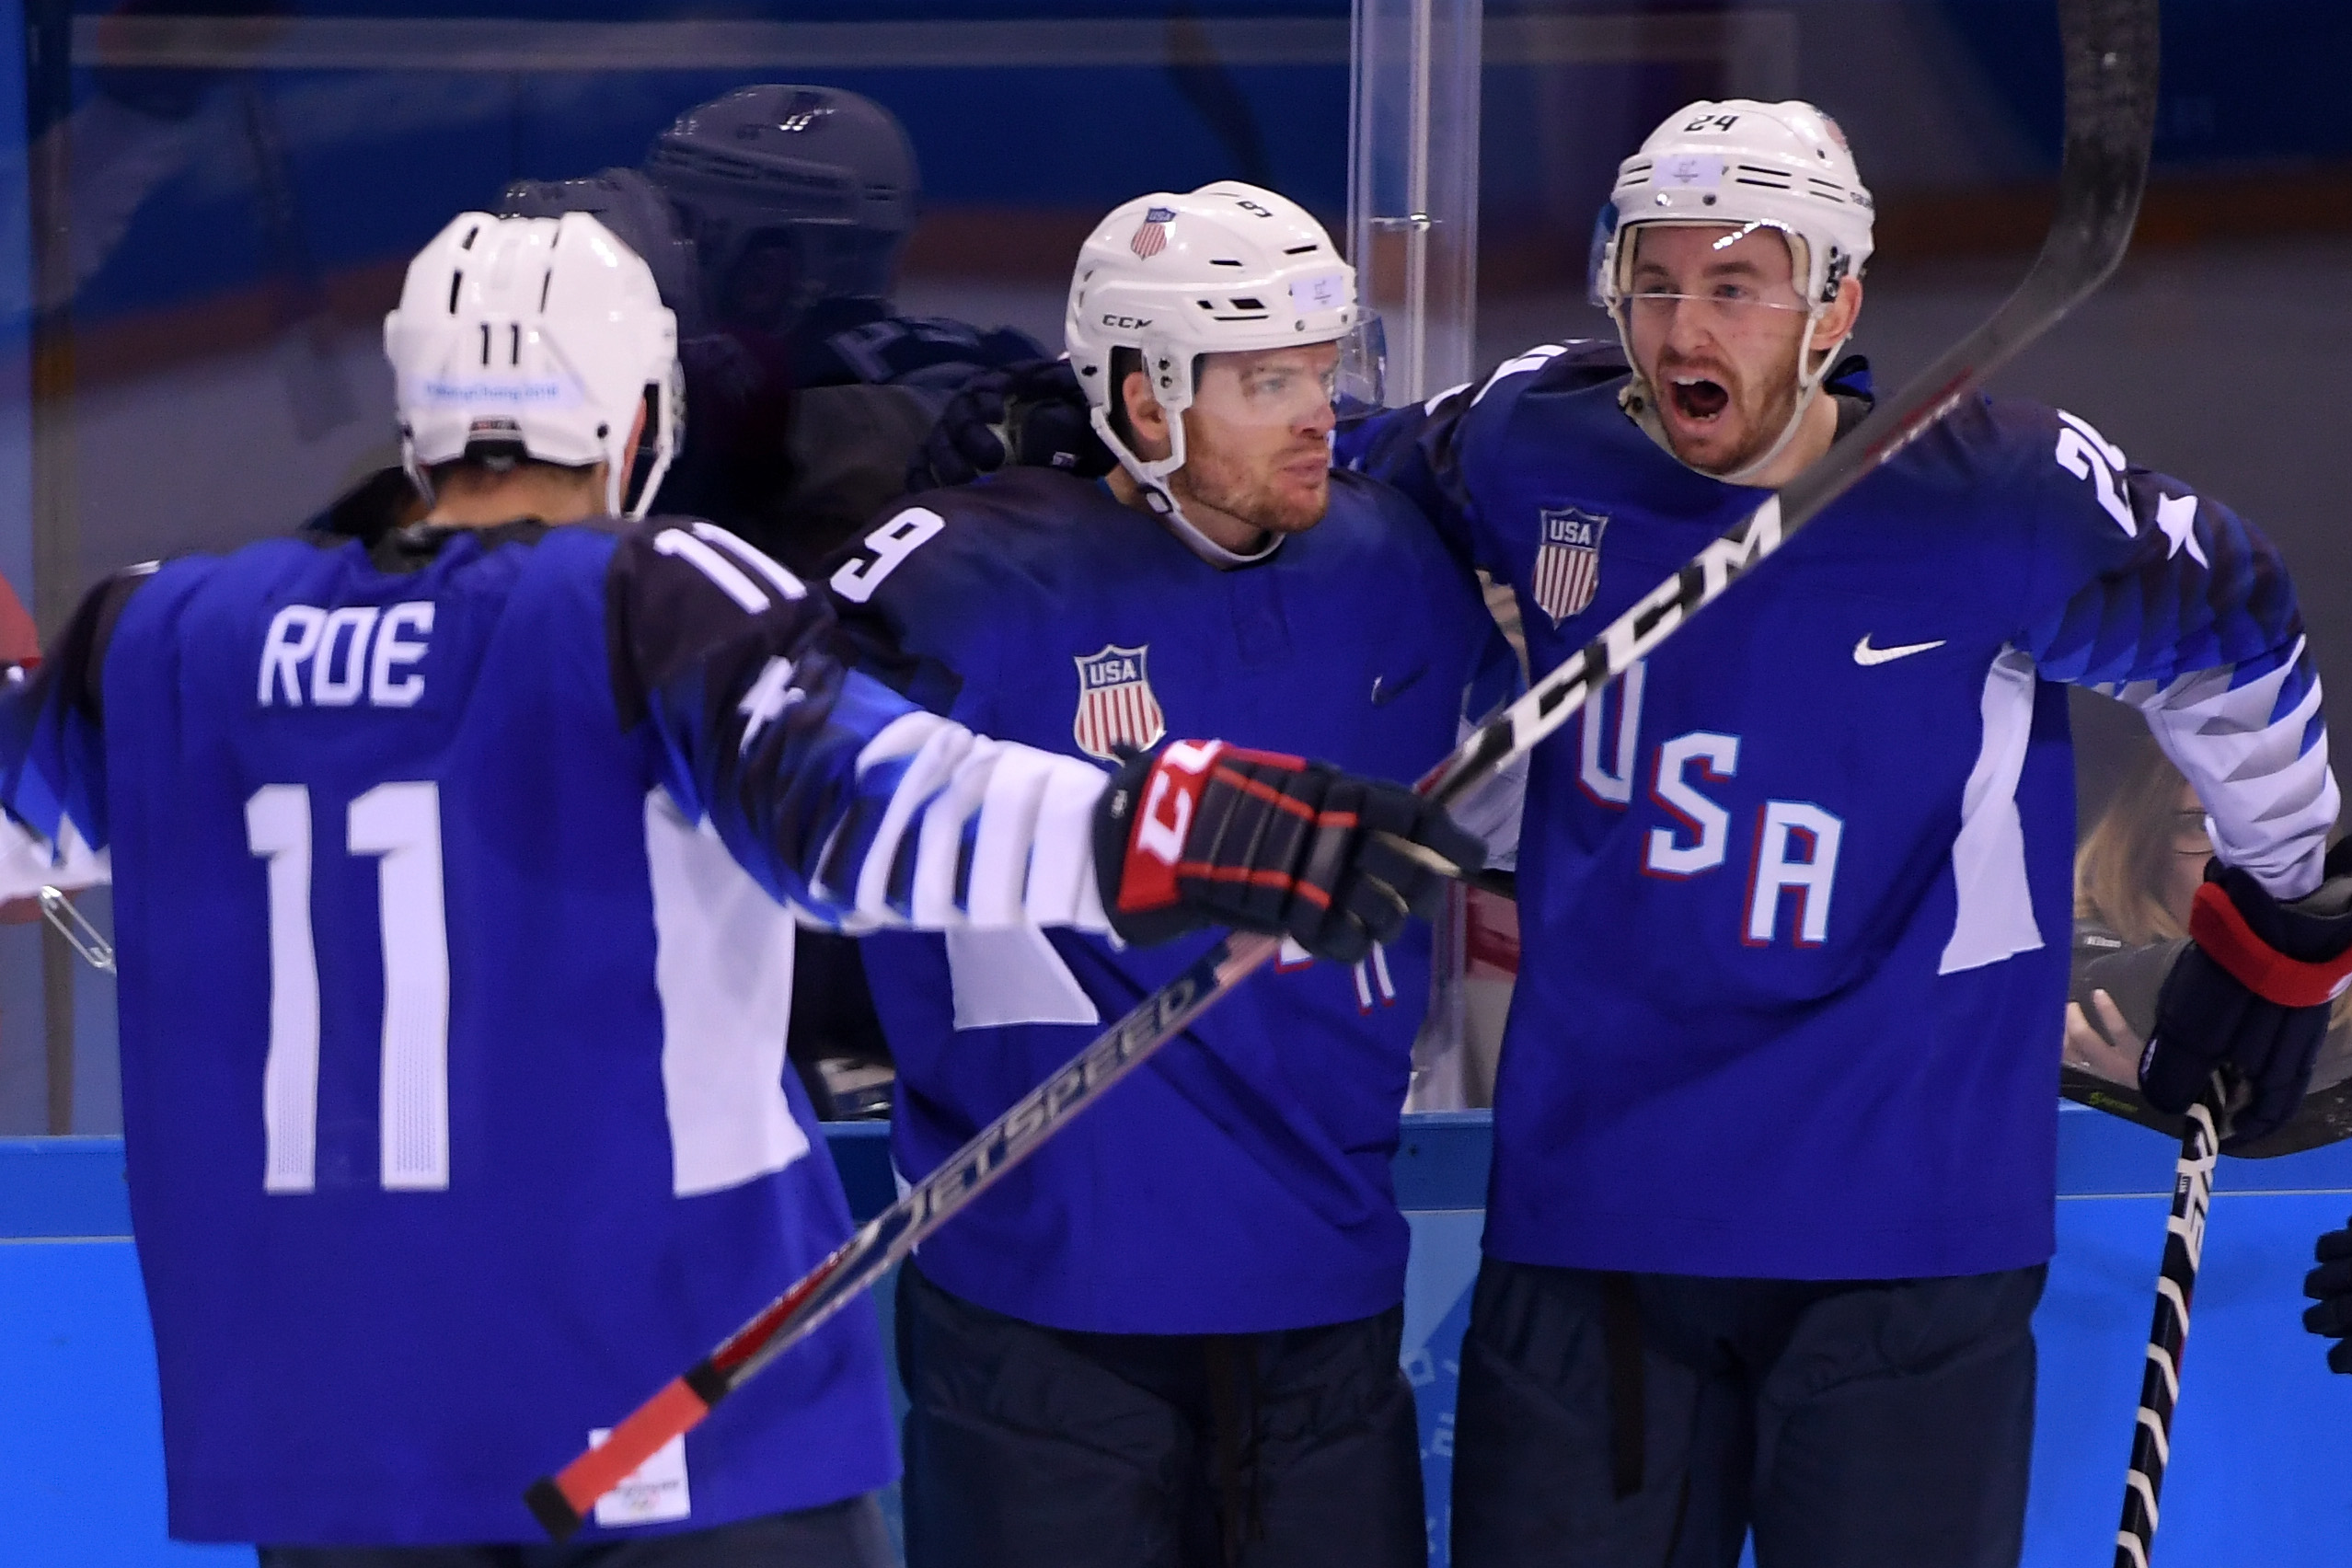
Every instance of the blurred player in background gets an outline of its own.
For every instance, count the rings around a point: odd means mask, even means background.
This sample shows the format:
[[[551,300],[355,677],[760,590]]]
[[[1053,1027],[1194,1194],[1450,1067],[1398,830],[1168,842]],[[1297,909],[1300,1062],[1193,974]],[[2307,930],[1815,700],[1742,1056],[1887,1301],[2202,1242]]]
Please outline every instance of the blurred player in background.
[[[873,1318],[847,1311],[599,1505],[580,1544],[548,1549],[520,1492],[829,1252],[849,1231],[841,1189],[780,1053],[793,920],[981,928],[1060,923],[1145,940],[1228,918],[1352,959],[1435,894],[1407,839],[1474,860],[1477,849],[1404,790],[1208,743],[1181,743],[1119,773],[975,735],[841,666],[827,602],[733,535],[691,517],[639,521],[680,435],[674,321],[644,264],[592,218],[460,217],[415,260],[386,331],[408,462],[428,515],[364,542],[312,534],[121,572],[89,594],[34,683],[0,697],[0,895],[114,880],[127,1174],[161,1378],[172,1534],[186,1540],[259,1541],[265,1568],[497,1568],[523,1558],[546,1564],[883,1564],[889,1548],[872,1493],[896,1468]]]
[[[914,147],[890,110],[859,94],[824,86],[764,84],[737,89],[685,112],[655,140],[641,168],[612,168],[582,179],[518,182],[506,192],[504,212],[536,216],[591,211],[650,260],[665,302],[678,314],[691,428],[658,499],[660,509],[710,517],[801,574],[811,574],[903,490],[909,459],[951,391],[979,372],[1040,356],[1042,348],[1018,331],[897,315],[892,303],[899,258],[917,219],[921,188]],[[824,1117],[887,1113],[892,1092],[890,1063],[856,944],[828,932],[802,932],[790,1052]]]
[[[693,432],[659,500],[661,508],[715,517],[794,570],[809,574],[902,491],[908,461],[951,392],[979,372],[1036,358],[1044,351],[1019,331],[896,314],[892,302],[899,257],[917,220],[921,190],[914,149],[896,118],[875,101],[840,88],[765,84],[738,89],[687,111],[656,139],[641,169],[614,168],[584,179],[518,183],[506,193],[504,211],[530,215],[594,211],[651,259],[666,301],[678,310]]]
[[[2340,796],[2328,766],[2318,680],[2282,561],[2254,528],[2181,482],[2136,466],[2085,421],[2038,404],[1968,399],[1537,751],[1517,860],[1523,963],[1503,1050],[1486,1252],[1463,1355],[1454,1467],[1454,1562],[1470,1568],[1539,1563],[1732,1563],[1751,1529],[1764,1565],[2013,1563],[2020,1549],[2033,1413],[2032,1314],[2054,1241],[2056,1061],[2067,971],[2073,778],[2061,682],[2093,685],[2137,707],[2209,811],[2214,846],[2188,947],[2168,975],[2139,1078],[2157,1109],[2183,1113],[2220,1066],[2238,1078],[2234,1148],[2292,1118],[2326,1028],[2323,979],[2352,964],[2352,855],[2323,865]],[[1734,100],[1689,105],[1620,167],[1595,292],[1618,322],[1618,344],[1543,345],[1430,402],[1341,427],[1341,455],[1399,486],[1520,598],[1532,667],[1551,668],[1817,457],[1869,409],[1867,366],[1839,355],[1859,319],[1874,211],[1840,132],[1810,105]],[[931,447],[948,467],[990,455],[965,408]]]
[[[913,1568],[1421,1564],[1427,1553],[1415,1403],[1399,1365],[1407,1231],[1389,1179],[1415,1033],[1427,1008],[1430,934],[1419,926],[1341,964],[1291,961],[1209,1012],[1108,1103],[1009,1178],[900,1272],[897,1325],[905,1388],[906,1541]],[[1102,767],[1186,727],[1304,748],[1366,773],[1412,779],[1452,748],[1474,662],[1491,641],[1471,575],[1399,496],[1329,465],[1335,398],[1378,398],[1354,275],[1311,215],[1276,192],[1231,182],[1138,198],[1112,212],[1081,248],[1066,317],[1070,360],[1117,466],[1104,483],[1036,467],[924,497],[884,521],[829,579],[849,623],[926,662],[916,689],[948,717]],[[866,963],[900,1071],[894,1150],[899,1170],[917,1179],[1196,956],[1201,944],[1145,952],[1084,935],[1020,931],[866,938]]]

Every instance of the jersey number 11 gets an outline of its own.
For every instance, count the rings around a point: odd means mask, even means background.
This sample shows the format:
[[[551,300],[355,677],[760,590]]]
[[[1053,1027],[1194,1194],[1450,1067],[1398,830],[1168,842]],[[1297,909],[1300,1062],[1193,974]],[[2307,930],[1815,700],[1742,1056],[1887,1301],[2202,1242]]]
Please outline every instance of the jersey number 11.
[[[363,792],[348,807],[347,852],[377,859],[385,988],[379,1109],[381,1183],[387,1190],[438,1191],[448,1186],[447,1035],[449,986],[438,785],[432,782],[391,782]],[[245,803],[248,848],[267,862],[271,963],[271,1024],[263,1088],[267,1192],[293,1193],[315,1191],[320,1027],[319,986],[311,917],[313,825],[309,790],[300,785],[266,785]]]

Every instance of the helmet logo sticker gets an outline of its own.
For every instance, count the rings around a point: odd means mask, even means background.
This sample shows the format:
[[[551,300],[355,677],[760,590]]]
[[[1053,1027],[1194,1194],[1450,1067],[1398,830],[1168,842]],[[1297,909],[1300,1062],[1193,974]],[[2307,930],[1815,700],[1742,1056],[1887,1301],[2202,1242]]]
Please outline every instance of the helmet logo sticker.
[[[1075,656],[1079,692],[1072,733],[1081,751],[1104,762],[1118,762],[1118,747],[1148,748],[1166,733],[1164,714],[1150,686],[1147,668],[1147,644],[1131,648],[1110,644],[1092,655]]]
[[[1167,243],[1167,225],[1174,220],[1176,213],[1172,208],[1153,205],[1147,209],[1143,221],[1130,240],[1130,248],[1139,259],[1147,259],[1163,251]]]
[[[1712,190],[1721,187],[1724,171],[1724,160],[1720,155],[1687,153],[1662,155],[1656,161],[1653,176],[1653,183],[1661,187]]]
[[[1301,316],[1341,307],[1345,303],[1348,280],[1345,273],[1334,271],[1297,279],[1289,285],[1294,312]]]
[[[1574,507],[1542,509],[1539,513],[1540,536],[1533,577],[1534,595],[1539,605],[1556,626],[1585,609],[1595,597],[1598,584],[1600,543],[1609,518]]]

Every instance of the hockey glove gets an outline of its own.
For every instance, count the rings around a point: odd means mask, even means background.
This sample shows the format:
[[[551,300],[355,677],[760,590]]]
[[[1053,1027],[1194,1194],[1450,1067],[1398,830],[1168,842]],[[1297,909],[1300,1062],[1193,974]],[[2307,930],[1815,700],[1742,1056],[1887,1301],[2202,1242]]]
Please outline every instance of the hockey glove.
[[[2247,1099],[2233,1113],[2225,1149],[2252,1142],[2285,1124],[2295,1113],[2309,1082],[2327,1025],[2330,1001],[2352,980],[2352,840],[2329,854],[2321,888],[2290,904],[2276,901],[2247,871],[2210,862],[2192,907],[2189,945],[2168,972],[2158,997],[2155,1028],[2140,1063],[2141,1087],[2149,1101],[2161,1111],[2185,1114],[2218,1068],[2233,1067]]]
[[[1127,759],[1106,790],[1095,822],[1096,861],[1105,907],[1116,934],[1132,942],[1151,944],[1213,924],[1291,938],[1314,957],[1352,963],[1400,932],[1411,914],[1429,916],[1441,906],[1447,879],[1482,866],[1483,847],[1430,802],[1404,789],[1288,756],[1238,748],[1220,742],[1177,742]]]
[[[974,376],[950,400],[908,468],[908,492],[964,483],[1008,466],[1054,467],[1092,479],[1109,472],[1115,461],[1091,428],[1087,402],[1067,360],[1037,360]]]
[[[2337,1342],[2327,1352],[2328,1366],[2336,1373],[2352,1373],[2352,1222],[2345,1228],[2324,1233],[2317,1239],[2313,1254],[2319,1265],[2307,1274],[2302,1291],[2317,1303],[2305,1310],[2303,1323],[2308,1332]]]

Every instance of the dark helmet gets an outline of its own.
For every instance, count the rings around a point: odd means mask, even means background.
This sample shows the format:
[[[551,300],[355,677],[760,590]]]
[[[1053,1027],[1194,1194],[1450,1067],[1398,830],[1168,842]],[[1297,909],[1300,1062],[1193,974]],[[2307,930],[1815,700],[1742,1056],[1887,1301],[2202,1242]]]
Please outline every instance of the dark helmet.
[[[586,178],[564,180],[518,180],[507,186],[498,208],[500,216],[556,217],[578,211],[594,215],[649,265],[663,305],[675,314],[681,341],[706,332],[708,315],[694,247],[682,231],[677,213],[664,193],[638,169],[615,167]]]
[[[899,248],[915,224],[919,181],[913,149],[901,125],[886,109],[853,92],[813,86],[766,85],[741,88],[687,111],[656,139],[645,163],[645,174],[672,200],[700,258],[709,306],[721,320],[782,333],[820,300],[847,297],[888,298]]]

